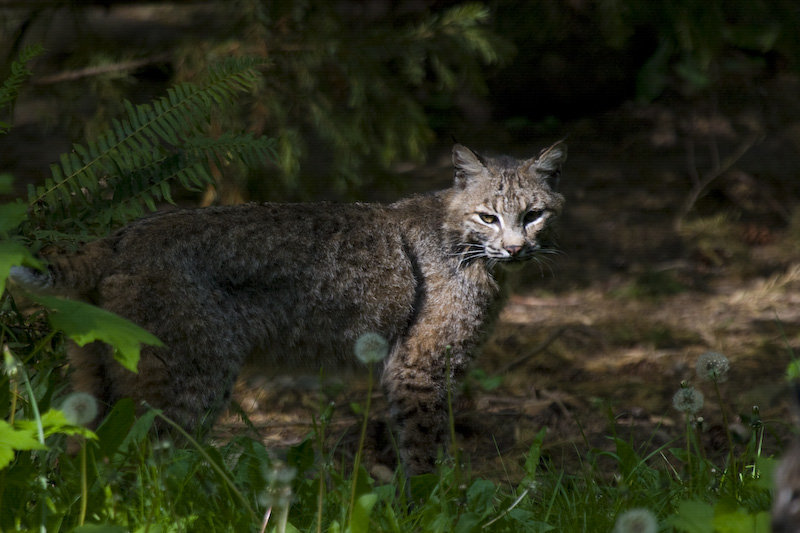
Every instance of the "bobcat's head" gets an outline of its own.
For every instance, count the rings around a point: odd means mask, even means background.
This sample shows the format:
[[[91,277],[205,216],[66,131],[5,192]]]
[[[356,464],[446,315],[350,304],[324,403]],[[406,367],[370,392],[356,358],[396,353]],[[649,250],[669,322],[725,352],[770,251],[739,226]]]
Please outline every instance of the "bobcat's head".
[[[567,157],[567,147],[562,141],[540,152],[537,158],[519,160],[505,156],[494,158],[482,157],[459,143],[453,147],[453,160],[455,168],[455,183],[450,197],[445,227],[452,239],[453,253],[460,257],[461,266],[480,259],[485,260],[491,268],[496,264],[511,265],[525,261],[544,251],[542,239],[547,228],[561,212],[564,199],[556,190],[562,165]]]

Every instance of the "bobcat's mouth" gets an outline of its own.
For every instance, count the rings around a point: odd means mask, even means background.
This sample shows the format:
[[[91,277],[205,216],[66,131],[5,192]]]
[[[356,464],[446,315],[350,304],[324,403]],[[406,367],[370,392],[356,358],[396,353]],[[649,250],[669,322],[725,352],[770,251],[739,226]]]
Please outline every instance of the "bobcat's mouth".
[[[516,272],[523,269],[528,262],[529,257],[524,258],[509,258],[502,260],[497,261],[497,264],[501,266],[505,270],[511,272]]]

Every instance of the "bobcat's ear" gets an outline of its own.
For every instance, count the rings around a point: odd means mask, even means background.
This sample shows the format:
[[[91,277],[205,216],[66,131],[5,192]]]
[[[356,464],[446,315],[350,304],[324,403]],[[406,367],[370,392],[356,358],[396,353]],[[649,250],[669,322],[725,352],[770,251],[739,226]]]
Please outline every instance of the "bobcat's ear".
[[[476,176],[484,172],[485,168],[484,160],[479,155],[468,148],[460,144],[455,144],[453,148],[453,153],[452,157],[455,170],[455,183],[457,187],[464,188],[467,182],[471,176]]]
[[[538,157],[532,163],[530,167],[534,172],[541,175],[550,183],[551,187],[555,189],[557,187],[561,172],[561,168],[567,157],[567,146],[563,141],[559,141],[548,148],[541,151]]]

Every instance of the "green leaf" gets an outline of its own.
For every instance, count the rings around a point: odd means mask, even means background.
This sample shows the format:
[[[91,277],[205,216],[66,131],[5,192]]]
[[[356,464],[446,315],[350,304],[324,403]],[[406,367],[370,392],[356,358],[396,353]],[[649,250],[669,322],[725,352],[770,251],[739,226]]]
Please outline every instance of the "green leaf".
[[[701,501],[693,500],[691,501],[683,501],[678,506],[677,514],[671,522],[676,529],[692,533],[705,533],[713,531],[714,513],[714,508],[710,505]]]
[[[24,204],[18,203],[0,204],[0,233],[7,233],[15,228],[27,218],[27,206]]]
[[[102,457],[111,458],[114,456],[128,435],[136,420],[133,402],[130,398],[123,398],[115,404],[111,411],[102,422],[96,431],[100,448],[99,452]]]
[[[468,508],[482,518],[486,516],[494,511],[493,501],[496,490],[496,486],[492,481],[483,479],[477,479],[472,484],[467,491]]]
[[[796,381],[800,380],[800,360],[796,360],[789,363],[787,367],[786,374],[787,380],[792,381]]]
[[[481,520],[479,516],[473,512],[466,512],[459,517],[458,521],[453,529],[454,533],[470,533],[480,531],[480,524]]]
[[[374,506],[377,501],[377,495],[374,493],[368,493],[360,496],[356,501],[350,523],[348,529],[351,533],[366,533],[369,529],[369,517]]]
[[[771,530],[769,513],[765,512],[752,514],[745,509],[737,506],[733,502],[725,501],[719,501],[715,508],[715,514],[713,522],[713,531],[720,533],[769,533]]]
[[[127,434],[125,434],[122,444],[118,447],[122,450],[127,450],[132,444],[142,442],[149,435],[155,419],[162,411],[155,409],[150,409],[136,419]]]
[[[524,467],[525,473],[523,481],[524,484],[529,484],[534,482],[536,476],[536,472],[540,459],[547,428],[542,428],[537,434],[528,452]]]
[[[0,420],[0,469],[5,468],[12,460],[14,456],[14,452],[18,450],[32,450],[36,449],[41,450],[47,449],[47,447],[41,444],[35,436],[36,431],[28,429],[16,429],[3,420]]]
[[[54,434],[60,433],[68,435],[74,435],[78,434],[90,439],[95,439],[96,435],[91,431],[82,426],[75,425],[67,419],[62,411],[54,409],[50,409],[41,416],[41,421],[45,437],[48,437]],[[34,433],[37,427],[36,422],[32,420],[20,420],[17,424],[20,429],[25,429]]]
[[[287,454],[287,464],[297,469],[298,475],[302,475],[313,466],[315,459],[315,454],[312,441],[309,438],[300,443],[290,448]]]
[[[136,372],[142,344],[157,346],[163,346],[162,342],[153,335],[137,325],[110,312],[83,302],[40,296],[31,297],[39,303],[55,311],[48,316],[52,327],[63,332],[80,346],[96,341],[104,342],[114,347],[114,358],[127,369]]]

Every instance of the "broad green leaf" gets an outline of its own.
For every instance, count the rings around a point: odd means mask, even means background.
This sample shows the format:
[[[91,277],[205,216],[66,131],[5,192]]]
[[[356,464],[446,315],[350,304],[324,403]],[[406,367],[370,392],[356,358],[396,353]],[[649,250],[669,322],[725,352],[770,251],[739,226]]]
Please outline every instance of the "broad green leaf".
[[[313,466],[315,459],[315,453],[311,439],[307,439],[300,443],[290,448],[287,454],[287,464],[297,469],[298,475],[302,475]]]
[[[676,529],[690,533],[705,533],[713,531],[714,513],[714,508],[710,505],[701,501],[693,500],[691,501],[684,501],[679,504],[677,514],[671,522]]]
[[[98,428],[96,432],[100,448],[99,452],[101,456],[111,458],[114,456],[130,432],[136,420],[133,402],[130,398],[124,398],[117,402]]]
[[[14,452],[18,450],[32,450],[36,449],[41,450],[47,449],[47,447],[41,444],[35,436],[37,431],[28,429],[16,429],[3,420],[0,420],[0,469],[5,468],[12,460],[14,456]]]
[[[22,203],[8,203],[0,205],[0,233],[6,233],[12,230],[26,219],[28,206]]]
[[[453,529],[454,533],[470,533],[480,531],[480,518],[475,512],[466,512],[459,517],[458,521]]]
[[[91,439],[95,439],[96,435],[91,431],[82,426],[78,426],[66,418],[63,411],[55,409],[50,409],[41,416],[41,421],[44,429],[45,437],[49,436],[56,433],[63,433],[67,435],[72,435],[79,434]]]
[[[744,509],[740,507],[735,509],[719,509],[726,506],[717,505],[716,512],[713,522],[713,531],[720,533],[769,533],[771,530],[769,513],[765,512],[754,514],[749,513]]]
[[[42,268],[42,264],[22,245],[14,242],[0,242],[0,294],[5,288],[5,284],[12,266],[25,265],[38,268]]]
[[[37,295],[32,299],[56,312],[49,314],[49,319],[52,327],[63,332],[80,346],[96,341],[101,341],[113,346],[115,359],[126,368],[135,373],[139,361],[141,344],[163,346],[162,342],[149,332],[127,320],[112,313],[83,302],[41,296]]]
[[[139,443],[145,439],[149,433],[154,423],[155,418],[162,412],[159,410],[153,409],[149,409],[139,417],[135,418],[135,420],[129,431],[125,435],[122,443],[118,448],[123,451],[129,448],[132,443]]]
[[[65,418],[63,412],[51,409],[42,416],[41,419],[45,438],[58,433],[69,435],[81,435],[92,440],[96,439],[96,435],[90,430],[84,427],[75,425]],[[35,434],[37,430],[37,425],[35,420],[19,420],[16,424],[19,429]]]
[[[472,484],[467,491],[468,508],[481,519],[494,511],[493,505],[493,501],[496,490],[496,486],[492,481],[483,479],[477,479]]]
[[[368,493],[360,496],[356,501],[350,523],[348,529],[350,533],[366,533],[369,529],[369,517],[375,504],[377,501],[377,495],[373,493]]]
[[[791,361],[787,367],[786,374],[787,380],[791,381],[795,381],[800,380],[800,361]]]

